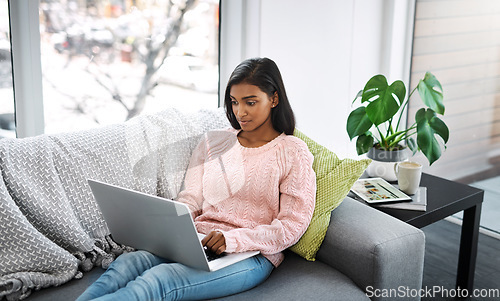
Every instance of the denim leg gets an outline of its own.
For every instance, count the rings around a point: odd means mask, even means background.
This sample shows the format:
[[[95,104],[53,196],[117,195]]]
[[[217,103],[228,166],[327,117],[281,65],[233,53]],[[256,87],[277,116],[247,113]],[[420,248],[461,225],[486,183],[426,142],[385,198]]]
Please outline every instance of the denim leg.
[[[126,286],[128,282],[132,281],[149,269],[160,264],[168,262],[167,260],[145,251],[137,251],[135,252],[127,253],[120,256],[112,263],[105,273],[100,276],[77,300],[78,301],[92,300],[101,296],[109,294],[114,292],[121,288]]]
[[[214,272],[208,272],[195,269],[176,263],[170,263],[160,264],[151,268],[122,288],[113,293],[101,297],[97,299],[101,301],[110,300],[203,300],[225,296],[241,292],[252,288],[263,282],[269,275],[273,269],[273,265],[261,255],[258,255]]]

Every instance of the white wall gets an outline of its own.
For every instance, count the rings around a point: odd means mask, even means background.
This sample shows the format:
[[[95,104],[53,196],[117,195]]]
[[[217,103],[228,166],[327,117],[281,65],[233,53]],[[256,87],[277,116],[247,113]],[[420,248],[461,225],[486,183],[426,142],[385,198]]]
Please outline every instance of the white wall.
[[[396,0],[356,0],[352,1],[310,0],[224,0],[222,14],[221,84],[223,88],[231,69],[241,60],[253,56],[269,57],[277,63],[282,73],[289,98],[297,118],[297,128],[321,144],[327,147],[342,157],[356,157],[354,142],[350,142],[346,132],[346,120],[352,108],[351,103],[356,94],[370,77],[378,73],[383,73],[391,79],[393,73],[399,80],[404,73],[404,62],[409,62],[409,57],[406,51],[407,44],[399,42],[393,43],[397,33],[395,23],[407,20],[399,12],[412,14],[410,5],[406,6],[396,5]],[[240,11],[225,11],[238,4]],[[224,34],[232,30],[231,38]],[[238,50],[234,45],[243,45]]]
[[[355,5],[350,1],[330,1],[326,0],[300,1],[275,0],[271,1],[263,0],[262,7],[261,45],[261,56],[266,56],[275,60],[282,72],[292,106],[297,116],[297,127],[316,141],[340,155],[347,155],[353,149],[350,145],[345,129],[346,119],[349,113],[351,101],[356,94],[358,87],[351,87],[352,68],[354,52],[353,47],[356,41],[354,32]],[[373,69],[379,65],[370,63],[370,65],[362,69]],[[286,13],[280,13],[286,6]]]

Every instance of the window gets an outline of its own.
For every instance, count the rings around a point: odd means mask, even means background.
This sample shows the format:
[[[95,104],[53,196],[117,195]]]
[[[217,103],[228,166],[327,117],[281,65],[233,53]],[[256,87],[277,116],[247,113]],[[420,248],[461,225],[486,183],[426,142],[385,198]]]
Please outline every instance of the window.
[[[77,130],[124,121],[142,113],[151,113],[170,107],[188,110],[217,107],[219,78],[218,70],[219,20],[219,1],[213,0],[183,1],[153,0],[89,0],[85,1],[67,0],[41,0],[39,9],[45,133]]]
[[[0,139],[6,137],[15,137],[14,105],[12,78],[11,49],[9,35],[9,25],[8,4],[8,0],[0,0]]]

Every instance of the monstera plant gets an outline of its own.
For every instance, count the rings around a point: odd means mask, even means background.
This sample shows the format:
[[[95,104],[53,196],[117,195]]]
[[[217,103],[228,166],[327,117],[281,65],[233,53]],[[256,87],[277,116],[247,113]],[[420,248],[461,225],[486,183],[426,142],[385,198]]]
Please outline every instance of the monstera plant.
[[[361,99],[361,106],[352,111],[347,120],[347,132],[351,140],[357,137],[356,148],[359,155],[366,153],[373,147],[387,151],[398,150],[407,147],[414,153],[421,151],[426,157],[431,165],[441,156],[442,148],[446,146],[449,136],[448,126],[437,116],[444,114],[445,110],[441,85],[435,76],[428,72],[406,98],[406,88],[403,82],[398,80],[389,85],[384,75],[376,75],[372,77],[354,99],[353,104],[356,100]],[[407,127],[401,124],[402,117],[405,113],[410,99],[417,90],[424,105],[415,113],[415,122]]]

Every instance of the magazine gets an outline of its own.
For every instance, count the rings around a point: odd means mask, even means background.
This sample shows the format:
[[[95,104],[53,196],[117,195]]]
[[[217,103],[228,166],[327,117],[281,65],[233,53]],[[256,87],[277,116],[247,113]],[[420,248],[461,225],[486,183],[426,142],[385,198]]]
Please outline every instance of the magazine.
[[[426,200],[427,191],[426,187],[419,187],[419,188],[415,194],[411,196],[412,200],[413,201],[407,202],[396,203],[382,204],[377,204],[373,207],[382,208],[389,208],[400,209],[420,211],[426,211],[427,199]]]
[[[351,189],[351,191],[359,197],[366,202],[371,204],[380,203],[410,201],[413,199],[383,179],[381,178],[367,178],[365,179],[360,179],[355,182]]]

